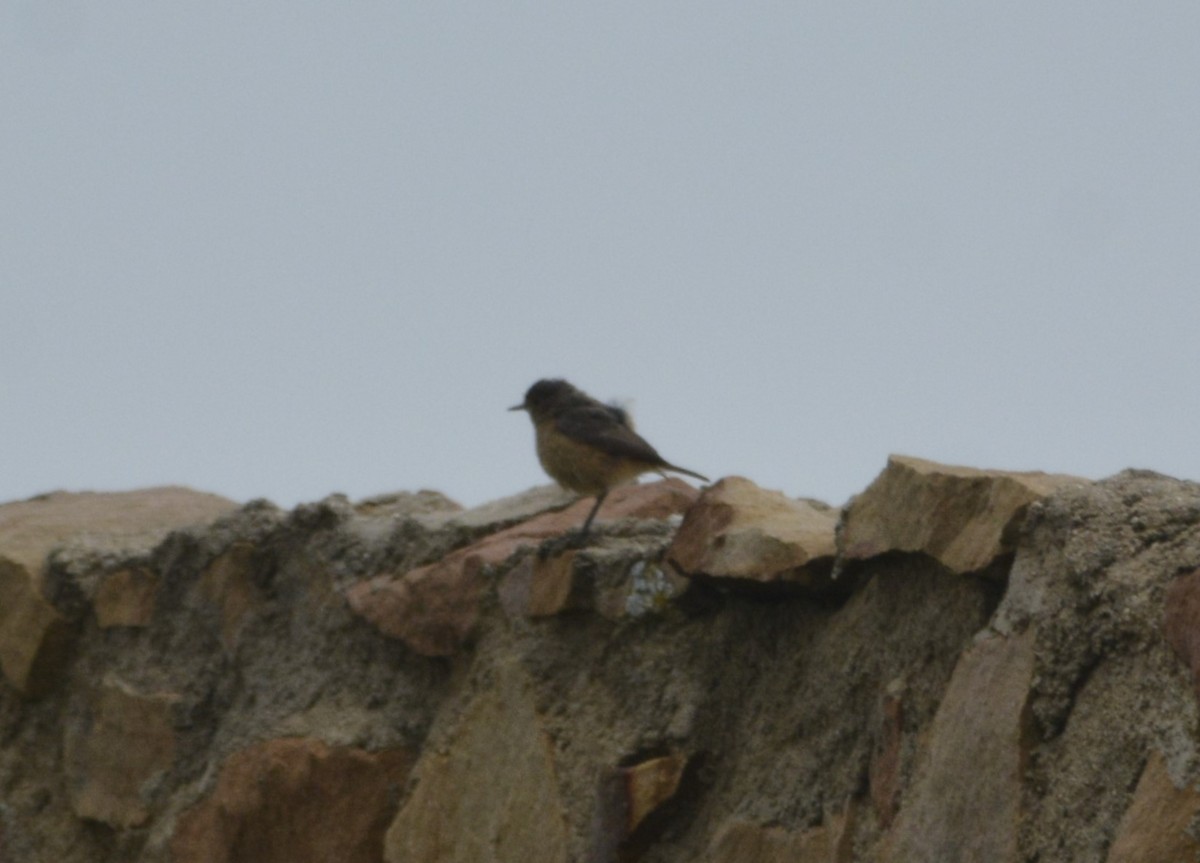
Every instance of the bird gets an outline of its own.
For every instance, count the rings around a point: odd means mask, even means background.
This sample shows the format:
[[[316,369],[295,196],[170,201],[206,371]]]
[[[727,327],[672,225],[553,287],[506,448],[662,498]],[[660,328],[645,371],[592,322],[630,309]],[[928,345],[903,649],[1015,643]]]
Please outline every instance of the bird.
[[[578,539],[585,539],[597,512],[610,491],[644,473],[670,471],[686,475],[706,483],[710,480],[701,474],[670,463],[635,431],[629,414],[620,407],[600,402],[562,379],[541,379],[529,387],[522,402],[508,409],[528,412],[535,428],[537,456],[544,471],[562,487],[583,495],[596,495],[596,501],[583,524]]]

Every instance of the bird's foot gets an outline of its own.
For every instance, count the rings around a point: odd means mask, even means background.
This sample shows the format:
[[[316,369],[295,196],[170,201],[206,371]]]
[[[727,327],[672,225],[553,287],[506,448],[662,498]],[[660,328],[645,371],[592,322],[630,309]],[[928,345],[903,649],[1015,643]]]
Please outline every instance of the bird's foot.
[[[577,530],[570,530],[559,536],[545,541],[538,548],[538,556],[543,560],[559,556],[567,551],[580,549],[586,546],[589,535],[588,531]]]

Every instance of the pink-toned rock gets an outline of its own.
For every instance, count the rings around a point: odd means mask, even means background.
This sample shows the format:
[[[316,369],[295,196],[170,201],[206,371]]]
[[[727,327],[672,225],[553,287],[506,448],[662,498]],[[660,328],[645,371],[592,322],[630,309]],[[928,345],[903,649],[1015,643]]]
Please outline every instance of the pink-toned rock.
[[[172,863],[293,863],[297,861],[337,861],[341,863],[379,863],[384,833],[395,811],[395,798],[412,765],[412,754],[404,750],[372,752],[346,747],[331,747],[318,740],[302,738],[272,739],[232,755],[224,764],[211,795],[179,816],[170,843]]]
[[[593,501],[585,498],[564,511],[549,512],[491,535],[432,564],[409,571],[399,576],[383,575],[353,585],[346,593],[351,608],[389,636],[398,638],[416,652],[431,656],[452,655],[468,640],[478,620],[480,599],[484,588],[483,570],[506,560],[523,546],[531,546],[580,526]],[[677,479],[625,487],[612,491],[597,518],[663,518],[682,511],[695,499],[696,491]]]
[[[1194,689],[1200,699],[1200,568],[1172,579],[1167,589],[1164,601],[1164,636],[1180,660],[1190,669]]]
[[[836,513],[806,501],[790,499],[779,492],[762,489],[743,477],[728,477],[705,489],[700,498],[688,511],[667,556],[683,573],[764,584],[790,584],[809,587],[826,586],[835,553]]]
[[[69,728],[64,742],[64,759],[72,808],[79,817],[100,821],[122,829],[143,825],[152,813],[145,789],[172,767],[177,742],[171,719],[171,708],[179,697],[170,693],[140,694],[119,682],[109,681],[98,688],[81,723]]]
[[[1170,778],[1165,761],[1160,753],[1154,751],[1146,763],[1129,807],[1121,821],[1107,858],[1107,863],[1133,863],[1200,860],[1200,843],[1189,832],[1189,826],[1200,812],[1200,794],[1192,787],[1177,788]]]
[[[960,657],[934,719],[913,783],[906,793],[883,855],[886,861],[975,860],[1002,863],[1019,860],[1017,840],[1026,740],[1026,709],[1034,662],[1034,631],[1013,637],[990,636],[977,641]]]
[[[146,627],[151,621],[160,581],[152,571],[139,567],[121,569],[104,575],[98,581],[93,598],[93,606],[98,625],[102,628],[121,626],[132,627]]]
[[[846,812],[827,818],[825,824],[803,831],[789,831],[777,826],[764,826],[740,819],[730,819],[719,828],[704,859],[705,863],[851,863],[853,856],[852,836],[854,812],[852,803]]]
[[[996,559],[1014,551],[1017,532],[1029,505],[1065,485],[1086,482],[1075,477],[1034,472],[991,471],[944,465],[916,458],[892,455],[883,473],[847,507],[839,533],[840,554],[847,560],[861,560],[891,552],[924,552],[957,574],[984,570]]]
[[[530,683],[516,661],[495,668],[492,687],[476,696],[461,715],[454,718],[445,746],[427,747],[415,769],[416,787],[386,833],[383,858],[386,863],[481,863],[531,861],[542,863],[566,863],[568,834],[556,774],[553,747],[541,725]]]
[[[178,487],[167,487],[117,493],[74,493],[58,492],[0,506],[0,669],[16,688],[30,697],[42,694],[54,686],[69,655],[71,625],[42,595],[43,568],[49,552],[67,543],[83,543],[98,551],[148,550],[174,529],[210,521],[233,510],[237,505],[223,498]]]

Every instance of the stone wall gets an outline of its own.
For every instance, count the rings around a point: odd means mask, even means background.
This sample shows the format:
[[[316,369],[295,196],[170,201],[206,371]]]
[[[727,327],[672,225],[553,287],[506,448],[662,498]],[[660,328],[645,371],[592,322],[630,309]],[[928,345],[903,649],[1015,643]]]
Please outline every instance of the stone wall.
[[[118,494],[51,495],[0,507],[0,859],[4,863],[162,863],[619,861],[731,863],[1197,861],[1197,695],[1200,690],[1200,486],[1137,470],[1103,480],[971,470],[894,456],[876,481],[843,510],[787,497],[731,476],[700,492],[674,479],[613,492],[586,547],[570,541],[589,505],[546,487],[465,512],[438,493],[399,494],[353,504],[338,496],[289,512],[171,488]]]

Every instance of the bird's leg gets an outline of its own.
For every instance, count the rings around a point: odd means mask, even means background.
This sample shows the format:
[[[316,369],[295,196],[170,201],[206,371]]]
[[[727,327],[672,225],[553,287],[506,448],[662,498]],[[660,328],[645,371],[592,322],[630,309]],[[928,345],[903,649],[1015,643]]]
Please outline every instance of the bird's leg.
[[[592,523],[597,513],[604,501],[608,493],[607,489],[598,495],[595,503],[584,522],[579,534],[579,541],[582,543],[586,538]]]
[[[608,492],[606,490],[600,494],[584,522],[582,528],[577,531],[572,530],[555,539],[545,541],[538,550],[538,554],[541,559],[554,557],[569,549],[578,549],[584,546],[592,523]]]

